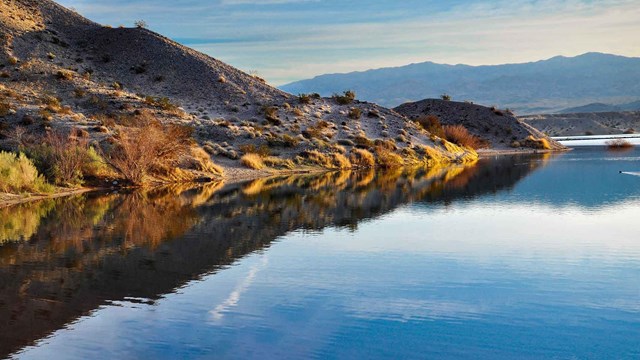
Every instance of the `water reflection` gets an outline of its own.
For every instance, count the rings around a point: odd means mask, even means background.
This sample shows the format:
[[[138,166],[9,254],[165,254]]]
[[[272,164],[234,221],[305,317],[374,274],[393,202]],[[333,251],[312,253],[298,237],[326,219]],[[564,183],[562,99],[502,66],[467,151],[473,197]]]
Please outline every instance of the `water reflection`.
[[[0,210],[0,321],[3,325],[0,335],[0,355],[7,355],[109,302],[137,299],[152,303],[190,281],[211,273],[257,250],[265,249],[277,238],[296,230],[319,231],[329,226],[355,231],[364,220],[380,217],[405,204],[412,204],[417,207],[471,200],[487,195],[507,196],[516,183],[526,190],[536,186],[528,183],[526,177],[549,162],[550,155],[533,155],[482,160],[477,166],[425,169],[395,170],[383,173],[365,172],[328,173],[318,176],[276,177],[232,185],[210,184],[196,188],[168,187],[141,192],[80,195],[63,199],[52,200]],[[228,308],[233,307],[266,261],[264,257],[230,293],[228,297],[209,311],[212,321],[219,320]],[[437,303],[428,307],[434,313],[443,312],[458,305]],[[472,315],[477,309],[468,308],[462,310]]]

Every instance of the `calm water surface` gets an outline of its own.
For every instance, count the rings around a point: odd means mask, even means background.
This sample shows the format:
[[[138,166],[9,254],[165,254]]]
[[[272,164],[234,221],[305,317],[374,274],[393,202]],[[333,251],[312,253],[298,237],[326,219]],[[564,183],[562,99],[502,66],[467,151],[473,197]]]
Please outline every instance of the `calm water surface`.
[[[636,359],[640,357],[640,235],[640,151],[608,152],[601,148],[586,148],[555,156],[506,157],[484,160],[475,167],[382,173],[338,173],[317,177],[276,178],[237,185],[210,185],[197,189],[169,188],[130,194],[93,194],[0,210],[0,355],[23,359],[247,358],[344,359],[360,358],[587,359]]]

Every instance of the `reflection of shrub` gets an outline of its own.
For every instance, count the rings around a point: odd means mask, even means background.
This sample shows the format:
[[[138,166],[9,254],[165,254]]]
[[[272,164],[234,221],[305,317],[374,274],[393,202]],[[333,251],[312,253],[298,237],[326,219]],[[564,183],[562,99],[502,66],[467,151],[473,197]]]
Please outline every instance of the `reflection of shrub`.
[[[478,149],[488,147],[488,143],[482,139],[472,134],[462,125],[448,125],[443,127],[445,136],[447,140],[461,146],[466,147],[473,149]]]
[[[244,155],[243,155],[240,160],[243,165],[247,167],[252,169],[259,170],[264,169],[265,165],[261,157],[257,154],[252,153],[248,153]]]
[[[54,189],[48,184],[47,184],[43,176],[39,174],[33,163],[25,155],[21,153],[17,155],[9,152],[0,152],[0,192],[5,192],[16,193],[28,191],[29,192],[50,192]]]
[[[375,166],[375,159],[373,155],[368,150],[355,148],[351,150],[349,158],[352,165],[357,168],[370,168]]]

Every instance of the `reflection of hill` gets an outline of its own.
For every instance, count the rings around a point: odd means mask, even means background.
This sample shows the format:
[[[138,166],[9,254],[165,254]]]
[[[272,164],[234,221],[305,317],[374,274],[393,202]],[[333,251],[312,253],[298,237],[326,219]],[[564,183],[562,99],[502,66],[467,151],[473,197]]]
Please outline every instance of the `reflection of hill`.
[[[485,188],[474,185],[478,176],[496,176],[484,173],[484,165],[479,171],[460,167],[425,170],[398,170],[381,174],[370,172],[329,173],[319,176],[278,177],[229,186],[207,185],[198,189],[167,188],[127,194],[85,195],[30,205],[30,209],[39,218],[37,226],[24,226],[23,230],[3,233],[6,240],[0,249],[0,355],[5,355],[44,336],[109,301],[130,298],[156,299],[191,280],[229,264],[251,252],[268,246],[274,239],[296,229],[321,229],[328,226],[355,228],[361,220],[382,215],[405,203],[470,195]],[[505,176],[504,180],[495,180],[489,187],[493,190],[508,187],[527,173],[523,171],[516,176]],[[21,217],[28,213],[26,205],[14,214]],[[15,241],[22,233],[26,241]],[[10,223],[3,217],[1,222]],[[502,172],[494,170],[501,177]]]

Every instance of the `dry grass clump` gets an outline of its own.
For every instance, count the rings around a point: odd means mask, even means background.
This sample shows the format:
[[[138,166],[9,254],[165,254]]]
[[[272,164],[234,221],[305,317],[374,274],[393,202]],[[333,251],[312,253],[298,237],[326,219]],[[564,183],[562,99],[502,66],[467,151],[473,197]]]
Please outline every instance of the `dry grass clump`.
[[[37,169],[31,160],[29,160],[23,153],[17,154],[6,152],[0,152],[0,192],[16,193],[27,192],[43,192],[47,193],[53,191],[53,187],[45,182],[45,178],[39,174]]]
[[[268,146],[264,145],[260,145],[259,147],[253,144],[244,144],[239,146],[239,149],[242,153],[246,154],[251,153],[256,154],[263,158],[267,157],[271,155],[271,150]]]
[[[361,109],[353,107],[355,108],[351,108],[348,113],[348,117],[355,120],[360,119],[360,118],[362,114]]]
[[[333,152],[335,153],[330,153],[329,156],[333,164],[333,168],[340,169],[348,169],[352,167],[352,165],[348,158],[344,155],[338,152]]]
[[[304,131],[303,129],[302,134],[305,138],[310,139],[315,139],[320,138],[324,135],[324,131],[328,128],[330,124],[327,121],[323,120],[319,120],[321,121],[317,121],[315,124],[308,126]]]
[[[359,135],[353,138],[353,142],[357,147],[364,148],[369,148],[373,146],[374,146],[374,141],[365,136]]]
[[[271,124],[278,126],[282,124],[282,122],[279,118],[278,109],[276,106],[267,106],[263,108],[264,115],[266,120]]]
[[[445,135],[444,130],[442,126],[438,117],[434,115],[428,115],[426,116],[421,116],[416,119],[415,122],[420,125],[423,129],[427,131],[431,134],[439,137],[444,139]]]
[[[316,93],[312,93],[310,94],[299,94],[298,99],[301,104],[310,104],[312,103],[314,99],[319,99],[322,97],[318,94]]]
[[[7,115],[11,112],[12,108],[10,104],[8,102],[4,101],[0,101],[0,117],[3,117]]]
[[[633,148],[634,146],[632,143],[624,139],[613,139],[615,140],[610,140],[605,143],[610,150],[625,150]]]
[[[295,168],[295,164],[292,160],[288,159],[284,159],[272,156],[271,156],[264,158],[263,161],[267,166],[274,168],[284,169],[288,169],[290,170]]]
[[[349,159],[353,167],[360,168],[370,168],[375,167],[376,162],[373,154],[367,150],[355,148],[350,151]]]
[[[59,70],[61,71],[57,71],[56,76],[57,79],[61,80],[65,80],[67,81],[72,79],[73,77],[73,73],[69,71],[65,70]]]
[[[404,160],[401,156],[394,152],[384,148],[380,147],[376,147],[374,151],[376,156],[376,163],[379,167],[384,168],[392,168],[399,167],[404,165]]]
[[[333,95],[333,97],[339,105],[346,105],[350,104],[355,100],[356,96],[355,92],[350,90],[346,90],[342,95],[336,94]]]
[[[531,148],[536,149],[546,150],[550,150],[551,148],[550,144],[549,144],[548,140],[544,139],[540,139],[536,138],[531,135],[529,135],[525,140],[521,142],[521,145]]]
[[[189,163],[185,167],[208,173],[218,175],[223,175],[223,169],[219,166],[214,163],[208,153],[202,148],[195,146],[190,149],[190,156],[184,160]]]
[[[145,104],[160,108],[160,109],[170,111],[174,111],[178,109],[178,105],[172,103],[169,98],[165,97],[160,97],[146,96],[144,100]]]
[[[443,127],[445,136],[447,140],[464,147],[475,149],[485,148],[489,146],[488,142],[472,134],[462,125],[447,125]]]
[[[261,158],[258,154],[252,153],[247,153],[240,158],[240,162],[245,166],[252,169],[259,170],[263,169],[265,167],[265,163],[263,161],[262,156]]]

